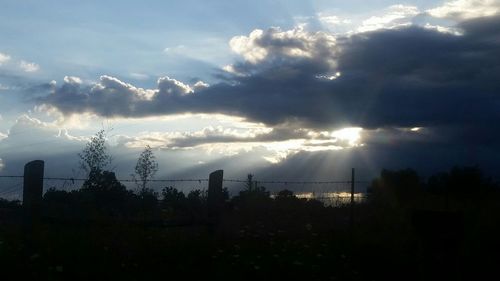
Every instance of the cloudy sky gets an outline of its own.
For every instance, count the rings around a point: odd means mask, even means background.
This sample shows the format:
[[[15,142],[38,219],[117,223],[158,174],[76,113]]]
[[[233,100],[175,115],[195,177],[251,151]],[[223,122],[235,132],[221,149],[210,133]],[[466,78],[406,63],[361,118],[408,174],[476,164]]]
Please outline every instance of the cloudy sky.
[[[309,0],[204,1],[200,0],[166,1],[71,1],[3,0],[0,10],[0,175],[21,174],[24,163],[34,159],[46,160],[46,176],[79,176],[78,153],[91,135],[104,128],[107,132],[109,147],[114,160],[110,168],[121,178],[129,178],[138,155],[145,145],[152,146],[161,166],[157,178],[204,177],[213,169],[224,169],[228,178],[240,178],[251,172],[261,179],[347,179],[351,167],[356,167],[361,178],[370,179],[382,169],[414,168],[425,174],[447,169],[454,165],[479,165],[490,175],[499,177],[500,153],[500,0],[333,1]]]

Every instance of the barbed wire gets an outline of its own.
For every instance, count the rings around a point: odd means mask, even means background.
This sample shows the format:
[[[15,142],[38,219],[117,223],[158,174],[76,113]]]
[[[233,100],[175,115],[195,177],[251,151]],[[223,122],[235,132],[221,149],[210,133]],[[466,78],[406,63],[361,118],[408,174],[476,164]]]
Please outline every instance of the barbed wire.
[[[351,184],[353,181],[308,181],[286,180],[279,180],[281,181],[273,180],[252,180],[252,182],[260,184],[282,184],[286,185],[291,184]],[[210,179],[202,178],[197,179],[151,179],[145,180],[148,182],[208,182]],[[44,180],[70,181],[74,182],[77,181],[85,181],[89,178],[76,178],[54,177],[43,177]],[[232,179],[223,179],[223,182],[248,183],[248,180]],[[24,178],[24,176],[14,175],[0,175],[0,178]],[[117,179],[118,181],[123,182],[136,182],[136,180],[130,179]],[[361,180],[355,180],[354,183],[368,183],[371,181]]]
[[[284,185],[291,184],[349,184],[353,182],[351,181],[300,181],[290,180],[288,181],[284,180],[280,181],[272,180],[252,180],[252,182],[255,182],[259,184],[286,184]],[[231,182],[246,183],[249,181],[247,180],[227,179],[223,179],[223,181]],[[355,180],[354,183],[368,183],[371,181],[367,181],[361,180],[361,181]]]
[[[21,188],[22,183],[18,183],[18,184],[13,185],[5,189],[0,192],[0,196],[4,197],[2,196],[10,195],[18,191],[19,188]]]

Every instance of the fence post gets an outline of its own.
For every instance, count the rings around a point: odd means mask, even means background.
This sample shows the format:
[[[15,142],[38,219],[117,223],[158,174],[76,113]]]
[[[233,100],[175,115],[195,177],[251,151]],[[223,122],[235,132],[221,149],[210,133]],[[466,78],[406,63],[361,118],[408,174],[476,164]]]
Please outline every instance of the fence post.
[[[216,219],[220,214],[221,209],[223,205],[223,195],[222,191],[223,179],[223,170],[219,170],[212,172],[209,176],[208,199],[207,198],[208,204],[208,214],[210,218]]]
[[[356,169],[352,168],[351,177],[351,191],[350,210],[350,225],[352,229],[354,222],[354,207],[355,201],[354,201],[355,183],[355,170]]]
[[[354,204],[355,185],[355,170],[356,169],[352,168],[351,179],[351,206],[355,205]]]
[[[40,160],[35,160],[28,163],[24,166],[23,198],[23,208],[26,219],[28,223],[34,222],[39,217],[41,209],[43,188],[44,166],[44,161]]]

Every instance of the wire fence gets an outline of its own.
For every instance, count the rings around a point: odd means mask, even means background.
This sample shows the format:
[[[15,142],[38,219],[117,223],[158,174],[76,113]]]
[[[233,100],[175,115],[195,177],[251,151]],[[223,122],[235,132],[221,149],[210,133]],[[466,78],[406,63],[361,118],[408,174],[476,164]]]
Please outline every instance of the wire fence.
[[[268,180],[253,180],[254,186],[264,186],[270,193],[271,197],[276,197],[279,191],[286,190],[292,191],[297,198],[312,199],[316,199],[328,205],[338,205],[350,202],[351,181],[330,181]],[[173,187],[185,193],[195,189],[204,190],[208,189],[208,178],[192,178],[190,179],[154,179],[148,180],[148,187],[158,193],[165,187]],[[22,200],[23,182],[23,176],[15,175],[0,175],[0,197],[9,200]],[[86,178],[58,177],[44,177],[43,186],[44,193],[50,189],[69,191],[81,188]],[[232,179],[223,179],[224,186],[228,187],[229,195],[234,196],[248,184],[248,180],[240,179]],[[355,187],[354,201],[361,202],[366,199],[366,191],[369,181],[354,181]],[[117,179],[129,189],[133,190],[137,188],[136,181],[132,179]]]
[[[3,178],[0,182],[0,198],[3,198],[9,200],[21,200],[22,195],[23,183],[23,179],[21,178]]]

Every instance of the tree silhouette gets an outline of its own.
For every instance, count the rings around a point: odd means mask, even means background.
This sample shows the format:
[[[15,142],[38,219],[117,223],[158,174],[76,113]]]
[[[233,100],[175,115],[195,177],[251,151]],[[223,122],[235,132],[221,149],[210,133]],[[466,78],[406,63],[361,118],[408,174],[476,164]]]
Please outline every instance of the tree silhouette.
[[[287,189],[286,189],[279,191],[276,197],[276,199],[285,199],[296,198],[293,192]]]
[[[107,153],[106,140],[106,134],[104,130],[101,130],[96,133],[96,135],[92,136],[81,153],[78,154],[80,161],[80,165],[82,169],[88,173],[88,175],[100,173],[105,167],[111,163],[111,156]]]
[[[89,179],[85,181],[78,193],[83,205],[87,207],[86,214],[98,214],[98,216],[111,217],[123,217],[130,216],[135,210],[134,202],[137,197],[132,191],[127,190],[125,186],[119,182],[113,172],[105,171],[97,171],[91,173]]]
[[[247,177],[247,181],[245,185],[247,191],[251,192],[253,190],[255,183],[253,180],[253,176],[252,174],[248,174]]]
[[[168,210],[172,212],[182,209],[185,205],[186,198],[183,192],[176,189],[177,188],[171,187],[164,187],[161,192],[162,196],[162,204],[163,208]]]
[[[247,175],[247,180],[245,184],[245,189],[240,191],[239,194],[238,199],[235,201],[244,200],[265,200],[270,199],[270,192],[266,190],[267,189],[263,186],[259,186],[257,181],[253,181],[253,177],[252,173]]]
[[[132,175],[138,187],[143,191],[145,191],[149,180],[153,179],[154,176],[158,169],[158,164],[155,159],[155,157],[150,146],[147,145],[139,157],[135,167],[135,174]]]
[[[380,177],[374,180],[369,188],[370,191],[375,199],[385,201],[385,203],[394,204],[404,206],[410,206],[411,202],[415,201],[422,192],[422,183],[416,171],[409,169],[394,171],[384,169],[381,172]]]

